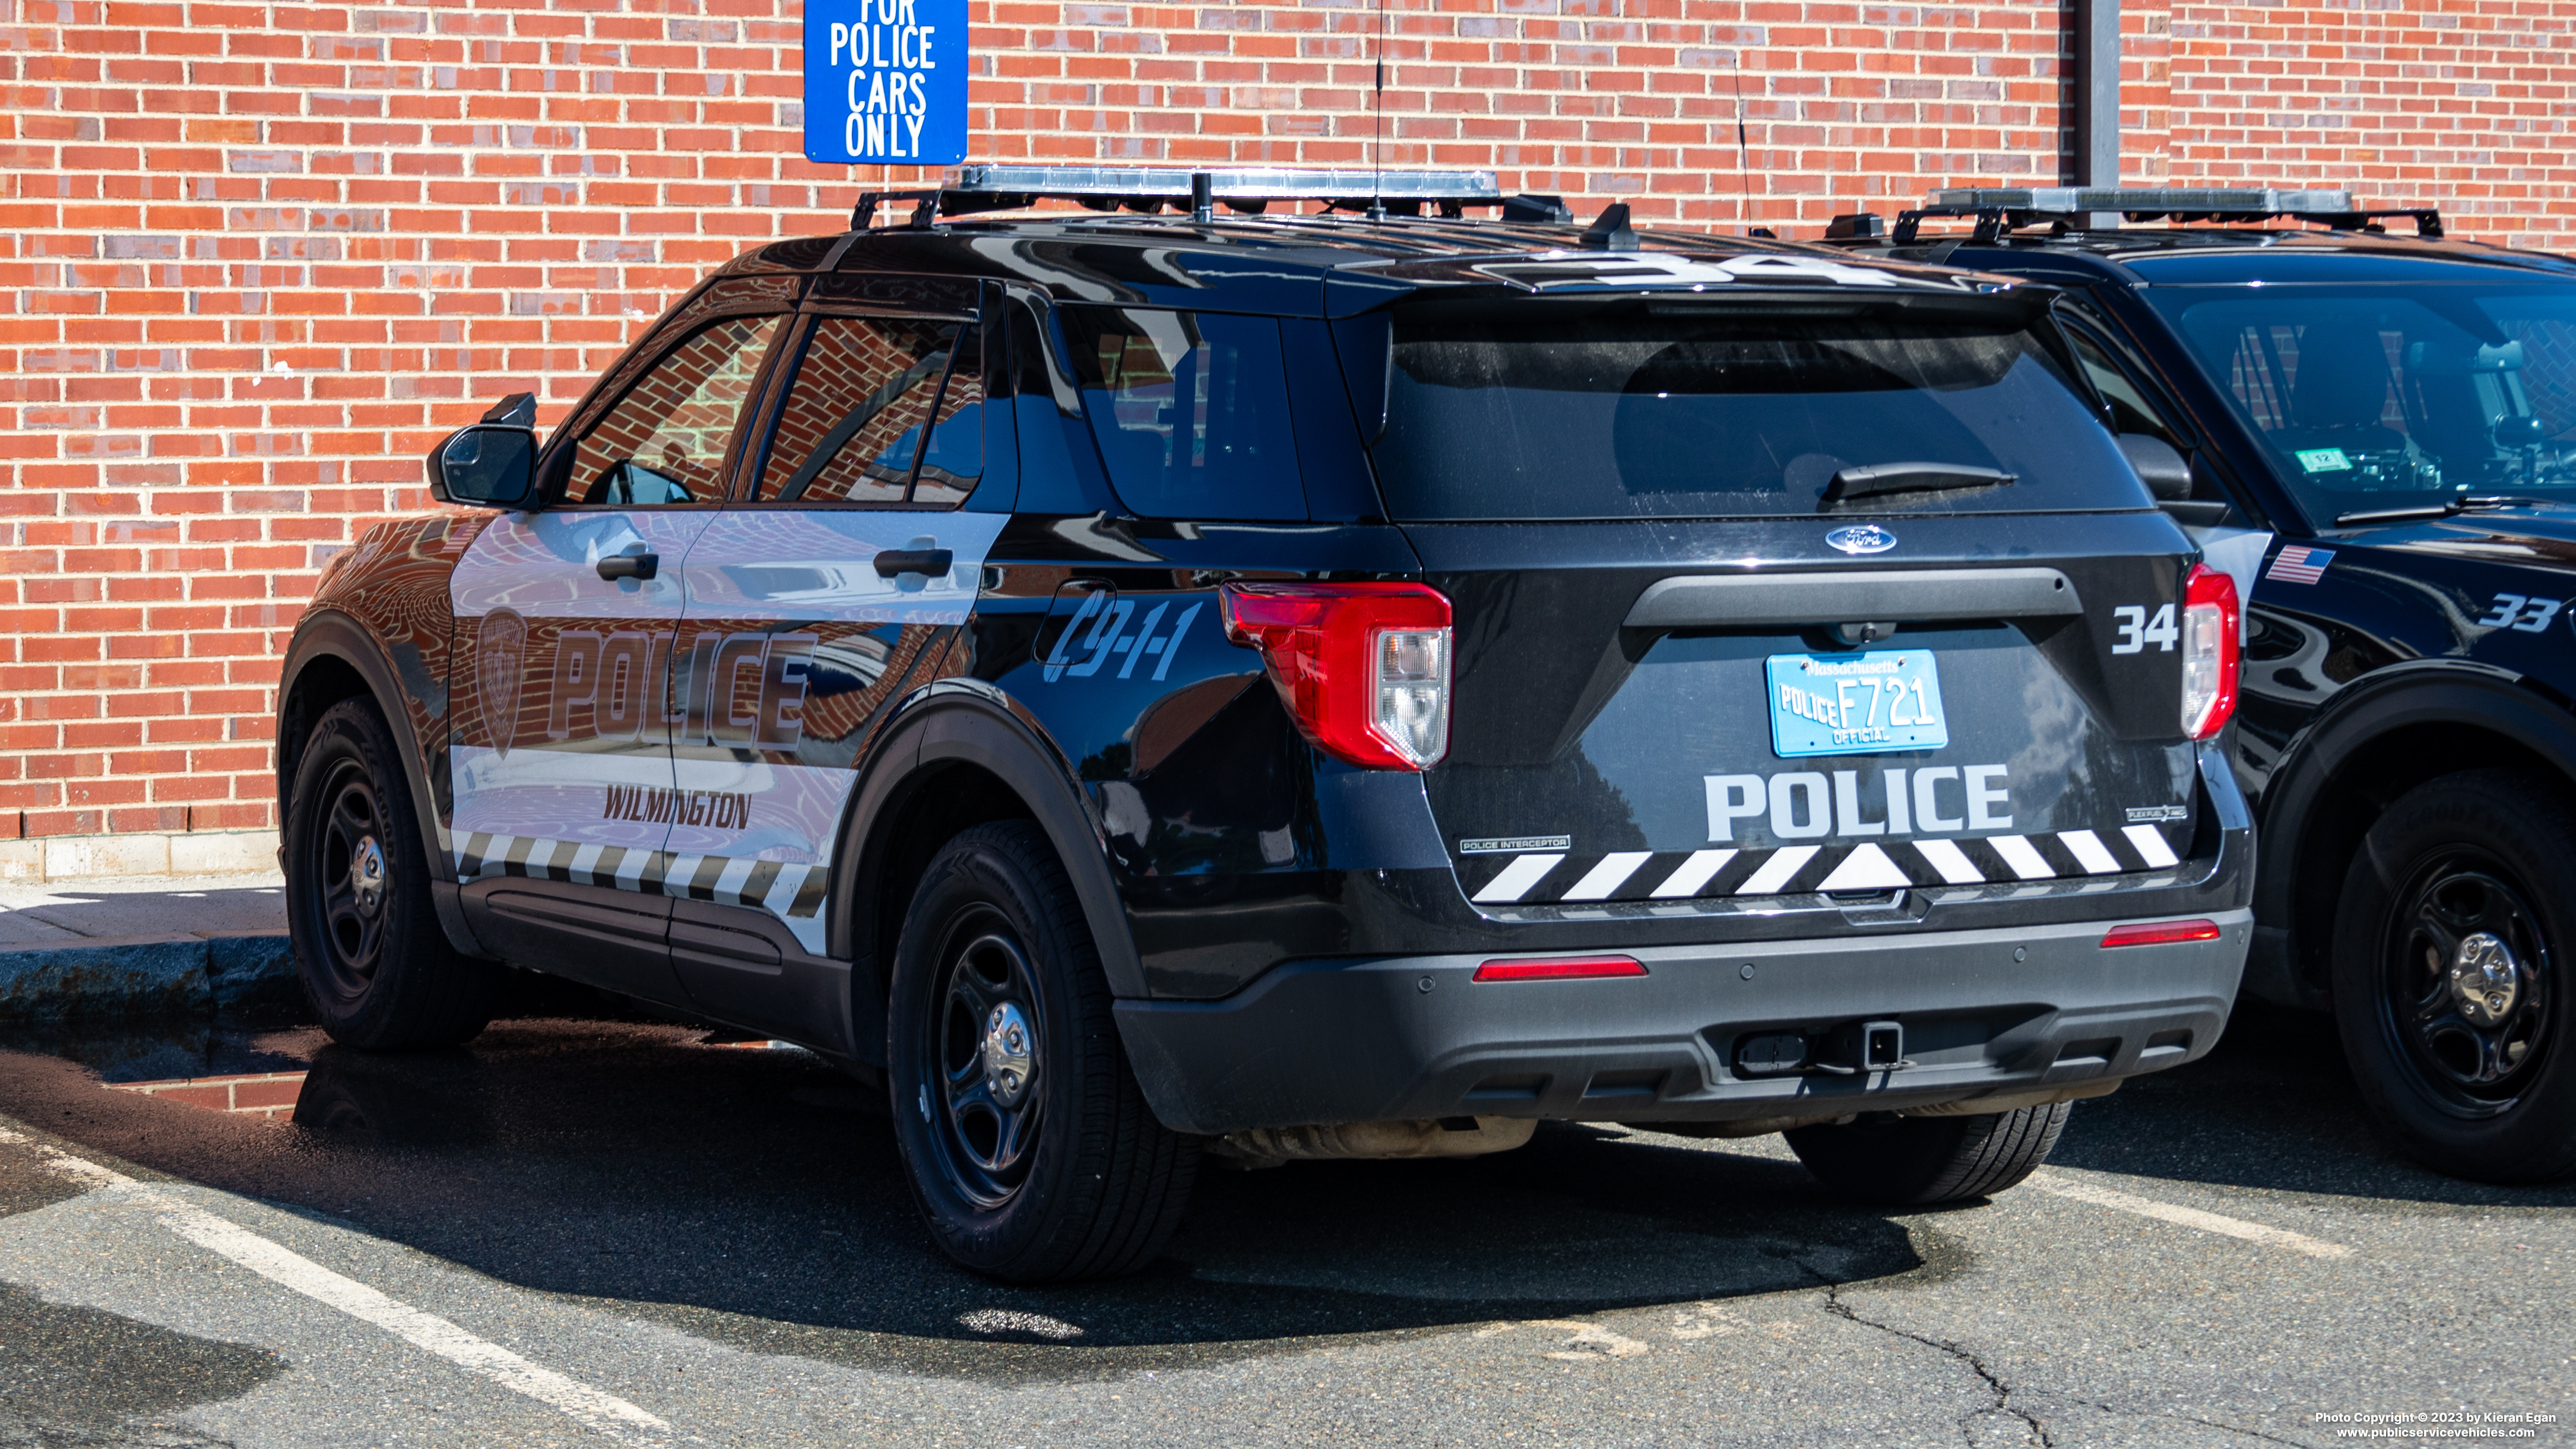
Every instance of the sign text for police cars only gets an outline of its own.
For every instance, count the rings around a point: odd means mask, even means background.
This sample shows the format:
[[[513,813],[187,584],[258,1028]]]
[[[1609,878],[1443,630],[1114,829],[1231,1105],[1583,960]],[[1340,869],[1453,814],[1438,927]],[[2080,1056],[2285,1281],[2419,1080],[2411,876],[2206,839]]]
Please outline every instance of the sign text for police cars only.
[[[808,0],[803,30],[805,153],[813,162],[945,165],[963,161],[968,147],[966,0]]]

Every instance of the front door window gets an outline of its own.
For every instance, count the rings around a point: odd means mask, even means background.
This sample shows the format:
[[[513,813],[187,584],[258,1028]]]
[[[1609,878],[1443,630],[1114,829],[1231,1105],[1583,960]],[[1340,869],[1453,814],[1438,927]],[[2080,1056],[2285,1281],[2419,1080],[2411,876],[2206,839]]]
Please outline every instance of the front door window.
[[[576,446],[568,499],[584,503],[625,507],[717,502],[722,496],[725,464],[741,413],[782,319],[770,316],[725,318],[703,326],[666,354],[581,439]]]

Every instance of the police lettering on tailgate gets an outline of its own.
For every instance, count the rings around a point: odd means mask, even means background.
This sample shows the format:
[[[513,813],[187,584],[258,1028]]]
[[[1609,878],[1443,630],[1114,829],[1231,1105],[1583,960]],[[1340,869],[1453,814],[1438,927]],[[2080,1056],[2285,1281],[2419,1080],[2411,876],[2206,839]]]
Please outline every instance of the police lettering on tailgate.
[[[1836,836],[1853,837],[2011,830],[2013,823],[2006,764],[1975,764],[1879,770],[1887,808],[1877,820],[1864,818],[1860,770],[1709,775],[1705,777],[1709,841],[1733,842],[1737,821],[1762,821],[1774,838],[1792,840]]]

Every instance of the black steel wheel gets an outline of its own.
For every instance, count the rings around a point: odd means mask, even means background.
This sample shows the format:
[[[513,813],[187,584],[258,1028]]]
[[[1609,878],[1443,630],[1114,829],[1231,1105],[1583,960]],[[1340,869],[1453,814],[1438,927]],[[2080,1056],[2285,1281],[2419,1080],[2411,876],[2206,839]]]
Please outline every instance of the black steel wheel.
[[[2454,774],[2419,787],[2396,801],[2369,832],[2344,881],[2334,955],[2334,997],[2340,1031],[2363,1098],[2406,1150],[2442,1172],[2493,1181],[2543,1181],[2576,1171],[2576,1068],[2562,1043],[2570,1030],[2566,955],[2576,894],[2576,817],[2552,783],[2517,771],[2491,770]]]
[[[2465,1116],[2509,1110],[2544,1058],[2548,1032],[2549,948],[2532,907],[2505,867],[2482,848],[2464,847],[2437,851],[2398,892],[2391,946],[2382,956],[2384,979],[2378,1003],[2389,1028],[2420,1078]]]
[[[436,917],[414,803],[390,730],[371,700],[353,699],[334,705],[321,716],[304,746],[284,808],[284,855],[289,927],[301,979],[324,1028],[338,1041],[360,1048],[385,1049],[455,1045],[477,1034],[489,1019],[497,979],[493,966],[455,953]]]
[[[951,1190],[983,1210],[1001,1209],[1026,1184],[1033,1162],[1045,1101],[1036,1081],[1040,1068],[1041,987],[1031,968],[1028,950],[1006,917],[996,910],[970,908],[953,921],[940,951],[939,1009],[921,1026],[936,1039],[924,1047],[935,1055],[939,1092],[931,1137],[935,1163]]]
[[[1169,1130],[1153,1117],[1129,1069],[1112,1020],[1110,994],[1072,884],[1043,833],[1026,821],[972,827],[945,845],[927,866],[905,917],[888,997],[888,1084],[896,1133],[917,1201],[939,1247],[964,1266],[1010,1282],[1046,1282],[1119,1275],[1152,1261],[1178,1224],[1196,1168],[1198,1140]]]
[[[383,840],[387,833],[382,803],[365,762],[352,754],[333,759],[321,787],[320,820],[304,841],[308,859],[301,862],[319,890],[322,921],[319,958],[314,964],[317,984],[337,998],[362,997],[374,976],[383,954],[390,880]]]

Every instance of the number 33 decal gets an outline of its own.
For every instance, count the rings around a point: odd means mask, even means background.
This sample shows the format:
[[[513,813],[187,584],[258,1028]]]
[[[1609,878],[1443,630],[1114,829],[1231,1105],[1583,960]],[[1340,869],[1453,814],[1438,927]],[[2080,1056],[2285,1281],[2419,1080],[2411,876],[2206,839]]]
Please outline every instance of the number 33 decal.
[[[2494,597],[2490,613],[2476,621],[2482,627],[2494,628],[2509,627],[2521,632],[2539,633],[2544,631],[2564,605],[2564,600],[2539,598],[2500,593]]]

